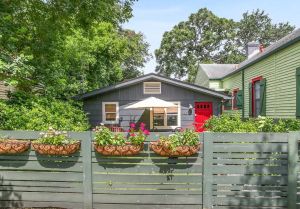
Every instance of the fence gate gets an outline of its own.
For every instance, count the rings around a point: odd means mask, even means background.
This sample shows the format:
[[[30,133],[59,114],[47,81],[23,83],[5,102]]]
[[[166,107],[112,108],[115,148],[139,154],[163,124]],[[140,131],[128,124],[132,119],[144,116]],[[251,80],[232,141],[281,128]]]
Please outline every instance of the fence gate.
[[[167,158],[158,156],[149,150],[149,141],[158,139],[158,134],[152,134],[145,144],[144,149],[140,155],[129,157],[104,157],[92,151],[93,195],[94,208],[113,209],[117,208],[130,209],[153,209],[157,208],[162,209],[197,209],[202,208],[202,153],[192,157]]]

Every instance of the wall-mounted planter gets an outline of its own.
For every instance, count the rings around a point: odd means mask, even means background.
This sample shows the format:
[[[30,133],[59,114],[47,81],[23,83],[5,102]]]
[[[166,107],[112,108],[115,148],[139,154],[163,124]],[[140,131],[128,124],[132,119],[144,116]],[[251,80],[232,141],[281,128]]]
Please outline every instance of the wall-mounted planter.
[[[80,142],[72,143],[74,144],[60,145],[55,145],[36,143],[32,142],[32,148],[38,153],[42,155],[70,155],[76,152],[80,149]]]
[[[22,153],[28,150],[30,146],[30,141],[18,140],[5,140],[0,142],[0,154],[13,154]]]
[[[151,142],[150,145],[151,150],[152,150],[157,154],[161,156],[172,157],[187,157],[195,154],[200,150],[201,146],[200,142],[198,145],[192,146],[181,146],[177,147],[174,151],[169,148],[160,144],[158,143],[160,142]]]
[[[144,144],[138,145],[127,144],[122,146],[112,145],[104,145],[106,146],[97,145],[95,142],[94,145],[94,150],[103,155],[110,156],[128,156],[135,155],[139,154],[142,149],[143,151]]]

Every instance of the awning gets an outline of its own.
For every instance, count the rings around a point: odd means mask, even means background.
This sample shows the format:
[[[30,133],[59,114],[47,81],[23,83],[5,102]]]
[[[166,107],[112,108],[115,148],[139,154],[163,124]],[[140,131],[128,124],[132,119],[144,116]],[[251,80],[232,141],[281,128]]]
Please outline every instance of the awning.
[[[159,107],[161,108],[178,107],[174,103],[159,99],[155,97],[150,97],[135,103],[124,108],[127,109],[131,109],[148,108],[155,108]]]

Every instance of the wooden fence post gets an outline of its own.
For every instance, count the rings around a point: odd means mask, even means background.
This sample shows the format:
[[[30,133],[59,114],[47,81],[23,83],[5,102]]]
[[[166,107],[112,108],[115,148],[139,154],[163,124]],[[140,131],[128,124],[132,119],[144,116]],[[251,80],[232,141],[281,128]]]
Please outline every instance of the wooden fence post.
[[[203,171],[202,182],[202,186],[203,196],[202,194],[203,200],[203,209],[212,209],[213,207],[213,196],[212,189],[213,177],[212,173],[213,153],[213,138],[211,133],[204,132],[203,135]]]
[[[291,209],[296,209],[297,207],[297,180],[298,164],[297,166],[298,158],[298,139],[299,133],[297,132],[290,132],[288,136],[288,184],[288,208]]]
[[[83,191],[84,205],[84,209],[93,209],[93,197],[92,178],[92,157],[91,153],[92,145],[92,132],[90,131],[86,131],[88,132],[84,132],[84,136],[82,138],[82,146],[81,151],[82,149],[83,165]]]

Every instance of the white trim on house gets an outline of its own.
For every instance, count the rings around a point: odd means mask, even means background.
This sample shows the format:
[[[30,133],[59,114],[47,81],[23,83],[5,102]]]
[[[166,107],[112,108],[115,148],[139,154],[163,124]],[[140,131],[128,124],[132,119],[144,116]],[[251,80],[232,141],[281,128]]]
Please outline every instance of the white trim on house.
[[[119,102],[102,102],[102,122],[105,124],[115,124],[119,123]],[[106,118],[106,113],[108,112],[105,112],[105,105],[108,104],[115,104],[116,106],[116,120],[114,121],[107,121]]]
[[[146,94],[161,94],[161,82],[143,82],[143,93]],[[155,87],[151,86],[153,87],[147,87],[148,83],[149,85],[154,84],[159,84],[159,86]]]
[[[171,102],[178,105],[178,109],[177,114],[178,112],[177,119],[177,126],[167,126],[167,114],[166,109],[168,108],[165,108],[164,119],[164,124],[166,125],[162,126],[155,126],[154,128],[153,120],[154,112],[152,107],[150,110],[150,127],[151,129],[155,128],[160,129],[174,129],[178,127],[181,127],[181,102],[179,101],[169,101]]]

